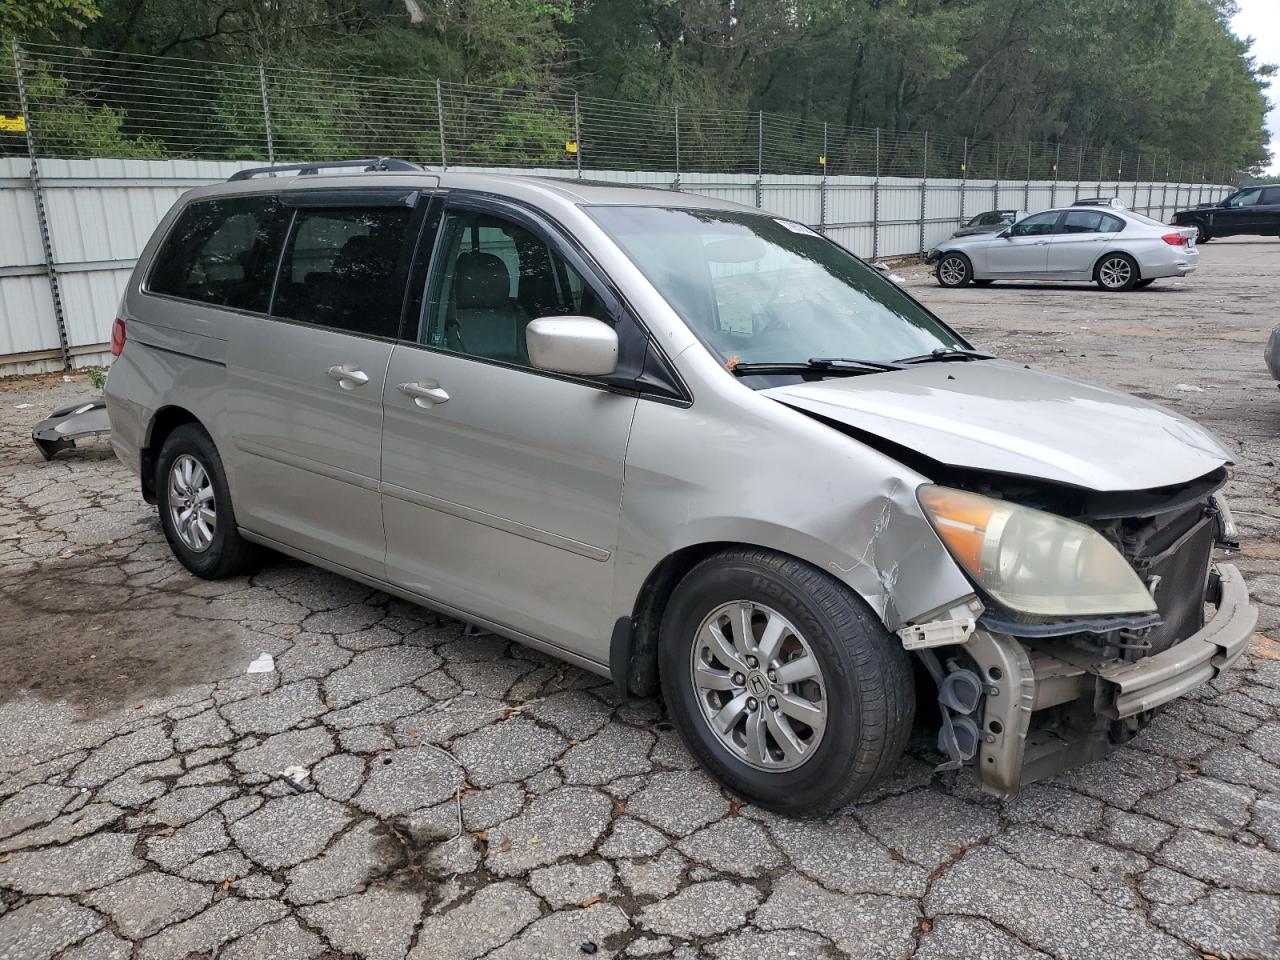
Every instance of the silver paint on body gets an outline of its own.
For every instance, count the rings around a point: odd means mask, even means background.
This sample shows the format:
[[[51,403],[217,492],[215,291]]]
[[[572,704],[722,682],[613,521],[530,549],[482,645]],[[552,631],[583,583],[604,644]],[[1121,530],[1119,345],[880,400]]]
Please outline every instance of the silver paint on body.
[[[931,365],[756,391],[726,370],[583,206],[608,204],[747,210],[687,194],[490,175],[373,173],[234,182],[193,190],[167,215],[139,260],[121,305],[129,339],[106,384],[114,449],[137,472],[158,421],[178,410],[203,425],[221,453],[238,525],[246,537],[545,650],[607,676],[613,625],[634,615],[646,581],[673,553],[712,544],[746,544],[801,558],[849,586],[891,630],[937,619],[974,602],[974,588],[935,534],[915,495],[929,478],[858,437],[876,436],[949,465],[1044,479],[1101,491],[1137,490],[1184,482],[1225,464],[1229,455],[1210,434],[1171,411],[1115,392],[998,361]],[[184,203],[204,197],[313,189],[317,185],[336,188],[385,187],[478,193],[521,204],[558,225],[608,278],[688,391],[687,403],[668,402],[586,381],[389,340],[355,336],[149,294],[141,286],[159,243]],[[529,351],[545,366],[576,374],[603,370],[612,344],[587,318],[559,318],[530,330]],[[992,244],[1005,241],[979,237],[955,243]]]
[[[1124,222],[1123,230],[1106,233],[1061,233],[1049,235],[1007,236],[1006,232],[951,237],[928,252],[928,260],[933,263],[949,252],[963,253],[972,265],[973,279],[1093,281],[1096,271],[1123,254],[1137,262],[1141,280],[1185,276],[1198,268],[1199,253],[1195,249],[1167,244],[1162,238],[1165,234],[1178,233],[1194,239],[1195,229],[1158,224],[1122,208],[1107,206],[1104,212]]]

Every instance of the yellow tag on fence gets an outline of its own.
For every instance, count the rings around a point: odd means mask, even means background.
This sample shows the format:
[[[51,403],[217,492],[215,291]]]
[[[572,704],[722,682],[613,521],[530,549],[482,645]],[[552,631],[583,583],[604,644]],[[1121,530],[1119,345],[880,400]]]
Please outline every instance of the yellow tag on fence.
[[[27,129],[25,117],[21,115],[10,117],[0,113],[0,132],[25,133]]]
[[[820,165],[825,167],[827,163],[827,157],[824,155],[818,157],[818,161]]]
[[[568,154],[576,154],[578,151],[578,144],[574,141],[569,141],[565,143],[565,149]]]

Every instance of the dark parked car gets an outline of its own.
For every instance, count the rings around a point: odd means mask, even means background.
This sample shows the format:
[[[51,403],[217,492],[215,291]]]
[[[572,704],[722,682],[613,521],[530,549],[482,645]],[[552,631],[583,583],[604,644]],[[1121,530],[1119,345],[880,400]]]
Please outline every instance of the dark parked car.
[[[1192,226],[1197,229],[1198,240],[1202,242],[1218,237],[1240,235],[1280,236],[1280,185],[1246,187],[1215,203],[1203,204],[1191,209],[1175,212],[1172,223],[1181,226]]]
[[[996,233],[1027,215],[1025,211],[1005,209],[985,212],[971,218],[952,234],[953,238],[981,234]]]
[[[1265,360],[1270,373],[1275,380],[1280,381],[1280,325],[1272,330],[1265,354]]]

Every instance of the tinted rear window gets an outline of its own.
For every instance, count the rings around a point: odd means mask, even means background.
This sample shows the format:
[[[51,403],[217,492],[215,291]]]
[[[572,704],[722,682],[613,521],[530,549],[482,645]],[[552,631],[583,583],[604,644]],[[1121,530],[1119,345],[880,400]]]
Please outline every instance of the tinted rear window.
[[[179,216],[156,256],[147,285],[149,291],[210,304],[265,313],[268,308],[279,248],[282,220],[279,204],[274,196],[261,195],[192,202]]]
[[[405,290],[405,279],[411,247],[412,207],[298,209],[282,262],[273,313],[280,317],[356,333],[390,337],[397,337]]]

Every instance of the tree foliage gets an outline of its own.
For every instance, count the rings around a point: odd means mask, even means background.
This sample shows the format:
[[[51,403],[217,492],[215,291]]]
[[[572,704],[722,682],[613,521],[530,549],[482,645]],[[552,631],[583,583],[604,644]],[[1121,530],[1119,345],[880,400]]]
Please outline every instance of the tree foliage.
[[[274,67],[278,70],[357,72],[365,76],[490,85],[538,95],[579,91],[582,96],[680,106],[688,112],[757,111],[847,127],[872,127],[890,131],[929,131],[931,137],[1049,145],[1064,142],[1111,157],[1181,157],[1246,171],[1266,161],[1263,84],[1275,68],[1258,62],[1228,27],[1234,0],[578,0],[184,0],[0,0],[11,32],[33,37],[53,31],[65,42],[103,50]],[[354,90],[317,103],[301,85],[290,111],[277,111],[281,139],[303,151],[325,151],[350,139],[353,119],[372,115]],[[564,112],[536,105],[512,109],[513,123],[492,137],[504,150],[527,142],[532,150],[568,136]],[[220,111],[228,137],[253,127],[253,103],[227,101]],[[421,130],[423,151],[436,149],[429,130]],[[1083,175],[1112,178],[1116,169],[1088,170]],[[1164,176],[1167,170],[1143,168],[1142,176]],[[1068,156],[1064,174],[1084,164]]]

